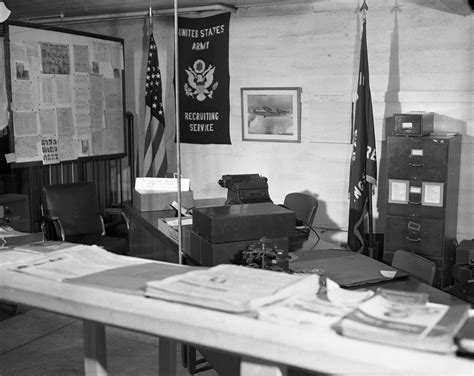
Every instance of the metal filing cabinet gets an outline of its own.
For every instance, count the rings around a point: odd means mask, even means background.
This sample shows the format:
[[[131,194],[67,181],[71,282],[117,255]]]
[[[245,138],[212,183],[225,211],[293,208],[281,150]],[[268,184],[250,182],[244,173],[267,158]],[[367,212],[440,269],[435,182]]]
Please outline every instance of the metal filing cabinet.
[[[443,288],[452,284],[452,267],[454,263],[456,243],[457,217],[461,139],[460,135],[441,136],[432,135],[421,137],[402,137],[392,136],[387,138],[388,199],[384,244],[384,262],[391,264],[394,251],[398,249],[406,249],[434,261],[437,266],[434,287]]]

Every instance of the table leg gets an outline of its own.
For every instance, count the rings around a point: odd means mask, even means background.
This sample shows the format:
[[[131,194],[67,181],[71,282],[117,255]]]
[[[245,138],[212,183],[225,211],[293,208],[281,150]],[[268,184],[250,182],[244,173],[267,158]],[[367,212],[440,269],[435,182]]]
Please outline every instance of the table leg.
[[[106,343],[105,332],[105,325],[97,323],[92,321],[84,320],[83,324],[84,338],[84,361],[85,375],[104,376],[108,374],[107,369]]]
[[[161,375],[173,376],[176,375],[177,367],[176,368],[177,358],[177,341],[159,337],[159,360],[158,367],[159,371],[158,374]]]
[[[286,366],[268,363],[247,358],[242,358],[240,364],[240,375],[243,376],[287,376],[287,368]]]

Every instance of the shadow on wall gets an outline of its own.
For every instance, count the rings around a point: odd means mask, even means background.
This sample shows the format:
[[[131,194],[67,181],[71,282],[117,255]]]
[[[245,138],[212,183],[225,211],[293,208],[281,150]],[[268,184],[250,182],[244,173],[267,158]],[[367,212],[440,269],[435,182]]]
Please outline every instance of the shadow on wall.
[[[325,202],[320,199],[318,194],[312,192],[307,190],[301,192],[312,196],[318,199],[318,208],[312,225],[316,230],[321,229],[333,230],[338,231],[342,231],[339,225],[330,218],[327,211],[327,207]],[[338,241],[340,240],[336,238],[328,237],[328,240]]]

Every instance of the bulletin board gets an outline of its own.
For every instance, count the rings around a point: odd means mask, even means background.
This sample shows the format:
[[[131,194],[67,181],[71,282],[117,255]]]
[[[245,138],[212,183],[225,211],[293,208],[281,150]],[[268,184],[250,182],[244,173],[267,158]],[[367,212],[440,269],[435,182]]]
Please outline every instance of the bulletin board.
[[[12,130],[13,163],[38,162],[44,164],[52,164],[84,158],[105,157],[115,158],[125,154],[124,99],[124,72],[123,39],[21,22],[11,22],[6,24],[5,47],[6,73],[9,77],[10,122]]]

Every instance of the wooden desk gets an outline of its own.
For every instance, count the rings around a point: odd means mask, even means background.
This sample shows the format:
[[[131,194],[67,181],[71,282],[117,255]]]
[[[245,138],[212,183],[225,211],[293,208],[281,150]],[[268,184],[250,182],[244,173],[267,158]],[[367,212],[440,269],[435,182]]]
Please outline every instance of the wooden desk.
[[[286,375],[288,366],[331,374],[378,374],[403,375],[417,373],[441,375],[473,375],[474,363],[469,360],[450,356],[410,350],[361,341],[340,336],[329,328],[303,328],[280,325],[251,318],[183,305],[90,287],[53,281],[4,269],[0,269],[0,299],[12,301],[84,320],[84,334],[85,370],[87,375],[107,375],[107,364],[105,348],[105,327],[108,325],[159,336],[159,372],[166,376],[175,374],[177,342],[183,342],[237,357],[240,364],[240,376],[256,375]],[[415,290],[423,284],[412,282]]]
[[[179,262],[178,249],[177,243],[161,232],[157,227],[159,218],[173,217],[176,213],[174,209],[155,211],[147,211],[143,212],[135,208],[130,201],[124,204],[124,213],[128,216],[130,223],[129,242],[131,256],[149,259],[176,263]],[[195,207],[222,205],[225,203],[226,198],[212,198],[208,199],[195,199]]]

